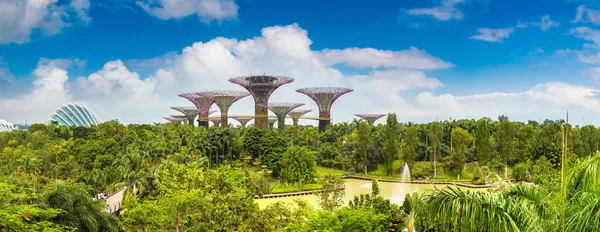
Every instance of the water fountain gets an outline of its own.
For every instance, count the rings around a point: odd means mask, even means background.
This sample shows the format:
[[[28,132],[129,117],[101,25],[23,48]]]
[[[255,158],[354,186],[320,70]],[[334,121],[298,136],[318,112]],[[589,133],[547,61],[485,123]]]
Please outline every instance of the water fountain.
[[[408,184],[407,185],[408,187],[406,192],[409,193],[411,192],[410,185],[410,172],[408,164],[405,161],[405,164],[403,168],[402,175],[402,180],[401,178],[402,183]]]
[[[406,162],[403,168],[402,175],[402,179],[401,179],[403,183],[410,183],[410,171],[407,163]]]

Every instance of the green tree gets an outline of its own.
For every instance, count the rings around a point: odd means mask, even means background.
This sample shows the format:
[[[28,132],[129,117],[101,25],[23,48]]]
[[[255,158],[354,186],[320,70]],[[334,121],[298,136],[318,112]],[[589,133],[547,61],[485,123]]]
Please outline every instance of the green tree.
[[[80,187],[58,184],[47,196],[47,203],[49,207],[59,209],[65,212],[52,219],[56,223],[76,228],[83,231],[118,231],[117,222],[117,218],[105,211],[106,207],[107,207],[105,202],[92,200],[86,191]]]
[[[379,185],[377,179],[373,178],[372,178],[372,195],[374,196],[378,196],[380,192]]]
[[[526,125],[520,127],[517,133],[516,138],[516,148],[519,155],[519,159],[521,162],[525,162],[528,160],[534,160],[535,144],[536,133],[533,125]]]
[[[454,148],[451,155],[452,165],[458,173],[458,179],[460,179],[460,175],[465,164],[467,160],[468,147],[471,143],[473,138],[467,131],[461,128],[454,128],[451,133],[453,140],[453,146]]]
[[[496,131],[495,136],[496,140],[498,144],[498,153],[502,158],[504,162],[504,177],[508,177],[508,166],[509,158],[512,157],[513,153],[515,134],[515,127],[513,123],[509,121],[505,115],[505,120],[499,120],[498,130]]]
[[[437,122],[434,122],[430,123],[428,130],[428,134],[433,152],[433,169],[434,173],[433,178],[437,177],[437,160],[440,154],[442,142],[443,132],[443,128],[442,124],[436,121]]]
[[[401,146],[401,157],[403,161],[409,165],[409,167],[412,167],[412,165],[415,161],[417,154],[417,149],[419,140],[418,133],[418,127],[413,125],[406,128],[405,127],[404,136]]]
[[[390,113],[387,117],[387,123],[383,130],[382,155],[384,165],[387,176],[390,176],[394,171],[393,166],[393,162],[398,158],[399,150],[399,140],[400,142],[399,133],[399,124],[396,117],[396,114]]]
[[[338,176],[326,175],[323,180],[323,189],[314,193],[318,198],[318,202],[322,209],[332,211],[339,207],[343,204],[342,199],[345,194],[345,183],[343,179]]]
[[[584,156],[593,156],[598,150],[600,137],[600,133],[598,129],[593,125],[586,125],[580,128],[580,130],[581,139],[583,142],[583,152]]]
[[[358,142],[356,151],[359,159],[360,164],[364,167],[364,171],[365,175],[367,174],[368,170],[368,166],[369,162],[368,157],[370,151],[373,145],[373,140],[371,136],[371,130],[367,124],[366,122],[361,122],[358,128],[357,139]]]
[[[293,146],[289,148],[283,154],[281,160],[281,177],[285,182],[292,183],[299,183],[302,185],[306,183],[312,183],[315,181],[316,171],[315,166],[316,168],[315,156],[314,152],[311,151],[304,147]]]
[[[482,118],[477,121],[475,132],[475,156],[479,162],[483,165],[487,165],[491,157],[491,153],[490,140],[491,135],[489,125],[489,118]]]

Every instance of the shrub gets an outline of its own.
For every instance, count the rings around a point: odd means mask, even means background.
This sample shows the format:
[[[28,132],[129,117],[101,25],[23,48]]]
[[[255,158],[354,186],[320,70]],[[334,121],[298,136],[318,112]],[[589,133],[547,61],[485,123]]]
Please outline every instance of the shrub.
[[[526,163],[521,162],[521,163],[516,164],[513,168],[512,173],[512,178],[516,180],[517,181],[531,181],[531,176],[529,172],[529,165]]]
[[[412,178],[417,179],[421,179],[427,177],[432,177],[433,175],[433,163],[431,162],[415,162],[411,171],[411,174]]]
[[[480,185],[487,184],[489,179],[489,176],[492,174],[490,170],[487,166],[480,167],[476,166],[473,172],[473,177],[472,182],[473,184]]]

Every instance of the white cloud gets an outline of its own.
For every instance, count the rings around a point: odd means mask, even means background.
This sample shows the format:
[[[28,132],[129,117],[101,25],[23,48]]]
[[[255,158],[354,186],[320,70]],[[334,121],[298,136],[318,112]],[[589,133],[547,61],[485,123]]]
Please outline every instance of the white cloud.
[[[550,15],[543,15],[540,22],[535,22],[531,23],[531,25],[539,27],[541,30],[545,31],[552,27],[558,27],[559,25],[559,23],[550,19]]]
[[[523,120],[541,117],[557,118],[563,116],[565,107],[577,111],[587,119],[600,113],[600,104],[597,99],[597,91],[592,88],[561,83],[544,83],[522,92],[510,93],[499,92],[456,96],[450,93],[433,94],[444,91],[442,80],[429,76],[423,65],[407,67],[388,65],[364,65],[369,69],[365,75],[348,75],[334,68],[328,63],[323,62],[322,51],[312,50],[308,32],[295,24],[284,26],[265,27],[259,36],[244,40],[229,38],[215,38],[209,41],[197,42],[184,48],[177,54],[166,56],[169,62],[150,62],[156,66],[154,74],[144,76],[132,70],[120,60],[109,61],[100,69],[73,82],[69,81],[68,68],[74,65],[82,65],[80,60],[41,60],[33,74],[35,81],[32,89],[24,95],[0,100],[0,117],[13,122],[44,122],[56,107],[68,102],[76,102],[84,104],[92,109],[104,120],[117,119],[124,123],[140,123],[161,122],[161,117],[177,113],[168,107],[192,104],[177,96],[178,93],[220,89],[243,89],[237,85],[229,83],[227,79],[235,76],[262,73],[291,76],[297,80],[293,83],[283,86],[271,96],[271,101],[289,101],[305,103],[304,109],[312,109],[311,116],[317,115],[315,103],[307,97],[294,91],[298,88],[320,86],[352,87],[355,91],[340,98],[333,106],[332,116],[335,122],[351,120],[356,113],[383,112],[397,112],[401,121],[416,121],[421,122],[451,117],[456,118],[508,115],[513,119]],[[230,115],[253,114],[253,98],[246,98],[231,106]],[[355,58],[363,63],[363,59],[371,62],[372,56]],[[311,121],[304,121],[305,124],[316,124]]]
[[[427,8],[415,8],[406,10],[406,14],[417,16],[426,15],[431,16],[437,19],[442,21],[446,21],[454,19],[462,19],[464,15],[461,11],[456,5],[465,3],[465,0],[442,0],[440,5],[438,6]]]
[[[591,68],[585,71],[585,74],[590,77],[596,81],[599,86],[600,84],[600,67],[595,67],[597,68]]]
[[[60,33],[63,29],[72,25],[72,23],[80,21],[89,22],[90,19],[87,13],[89,6],[88,0],[72,0],[71,5],[59,4],[59,0],[0,0],[0,44],[16,43],[21,44],[29,41],[33,31],[38,30],[48,36]],[[72,12],[76,12],[77,17],[72,16]]]
[[[521,120],[553,118],[562,118],[567,109],[578,117],[592,118],[600,112],[600,102],[598,94],[598,90],[589,87],[572,85],[561,82],[549,82],[547,83],[539,84],[526,91],[520,92],[496,92],[481,94],[476,94],[461,96],[455,96],[451,94],[434,95],[433,92],[423,92],[416,96],[414,108],[419,109],[414,111],[410,110],[403,110],[398,112],[404,112],[409,111],[419,114],[412,116],[415,117],[421,116],[425,118],[420,121],[426,121],[435,120],[435,118],[445,119],[449,117],[458,118],[479,118],[484,116],[494,118],[502,114],[509,116],[512,120]]]
[[[0,60],[0,84],[4,87],[11,85],[15,83],[16,79],[14,76],[6,66]]]
[[[557,56],[561,56],[573,53],[574,51],[569,48],[565,48],[567,49],[559,49],[555,50],[555,55]]]
[[[184,18],[195,14],[204,22],[208,23],[214,20],[219,21],[227,19],[236,19],[238,12],[238,5],[232,0],[142,0],[135,2],[144,10],[151,15],[164,20]]]
[[[558,22],[551,20],[550,15],[544,15],[539,22],[518,22],[516,26],[516,28],[526,28],[530,26],[538,27],[542,30],[545,31],[551,28],[552,27],[558,27],[560,24]]]
[[[323,62],[329,65],[339,64],[343,63],[353,67],[364,68],[379,68],[383,67],[388,68],[392,67],[397,68],[428,69],[436,69],[452,67],[454,65],[431,55],[426,52],[415,47],[412,47],[408,49],[399,51],[384,50],[380,50],[372,48],[347,48],[342,50],[340,49],[324,49],[318,53]]]
[[[581,22],[586,23],[590,23],[600,25],[600,10],[596,10],[590,9],[583,5],[580,5],[577,9],[577,13],[576,17],[572,22],[576,23]]]
[[[588,27],[578,27],[570,30],[569,34],[573,35],[578,38],[586,40],[593,42],[597,45],[600,45],[600,30],[596,30]]]
[[[70,86],[68,83],[68,75],[67,68],[76,61],[64,60],[53,60],[41,59],[33,73],[34,80],[32,89],[24,95],[11,99],[0,99],[0,115],[7,118],[7,120],[18,123],[23,123],[25,120],[41,122],[45,122],[53,111],[62,104],[68,102],[70,98],[69,93]]]
[[[600,64],[600,53],[598,53],[590,55],[585,55],[581,53],[578,56],[581,61],[585,63],[596,64]]]
[[[510,34],[514,32],[514,28],[502,28],[498,29],[484,28],[477,28],[479,34],[469,37],[472,39],[481,40],[489,42],[497,42],[499,43],[510,36]]]
[[[90,7],[90,1],[88,0],[72,0],[70,4],[73,9],[82,22],[87,23],[91,22],[91,19],[88,14],[88,11]]]

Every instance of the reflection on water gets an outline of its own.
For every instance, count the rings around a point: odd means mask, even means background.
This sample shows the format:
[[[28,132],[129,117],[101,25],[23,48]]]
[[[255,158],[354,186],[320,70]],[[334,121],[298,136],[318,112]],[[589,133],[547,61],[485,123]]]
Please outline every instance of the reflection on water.
[[[434,188],[432,184],[411,184],[401,183],[379,182],[380,194],[383,197],[389,199],[392,203],[401,204],[403,203],[405,196],[409,191],[421,193]],[[350,199],[361,194],[371,194],[371,181],[366,180],[346,179],[345,182],[345,196],[343,200],[345,206]],[[256,200],[262,209],[263,208],[272,203],[280,201],[287,202],[293,202],[294,199],[303,199],[315,207],[318,207],[316,195],[305,195],[303,196],[299,196],[279,198],[260,199]],[[446,185],[436,185],[437,189],[442,188]]]

